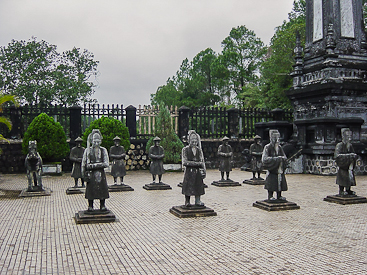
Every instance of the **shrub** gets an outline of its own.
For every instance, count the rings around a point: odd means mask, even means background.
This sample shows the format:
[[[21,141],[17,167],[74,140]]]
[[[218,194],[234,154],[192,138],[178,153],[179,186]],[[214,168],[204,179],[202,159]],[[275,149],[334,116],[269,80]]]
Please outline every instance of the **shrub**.
[[[111,118],[103,116],[101,118],[94,121],[90,125],[85,131],[83,135],[84,145],[85,147],[88,136],[92,131],[94,129],[99,129],[103,137],[101,146],[102,146],[109,150],[114,143],[113,138],[117,136],[121,137],[121,145],[124,146],[125,150],[129,150],[130,144],[130,137],[128,129],[121,121],[114,118]]]
[[[170,114],[168,108],[164,107],[160,109],[160,111],[156,118],[156,123],[155,128],[154,135],[159,137],[161,140],[160,144],[164,149],[165,156],[163,160],[165,164],[166,163],[181,163],[181,153],[184,146],[180,139],[175,133],[172,126]],[[153,143],[154,136],[147,141],[146,151],[148,152],[150,147],[155,144]]]
[[[69,152],[69,146],[66,140],[66,136],[63,128],[60,123],[53,121],[55,120],[44,113],[42,113],[35,118],[33,120],[26,131],[24,135],[22,146],[22,150],[24,154],[28,154],[28,147],[29,141],[36,140],[37,142],[37,148],[39,153],[44,161],[59,161],[66,156]]]

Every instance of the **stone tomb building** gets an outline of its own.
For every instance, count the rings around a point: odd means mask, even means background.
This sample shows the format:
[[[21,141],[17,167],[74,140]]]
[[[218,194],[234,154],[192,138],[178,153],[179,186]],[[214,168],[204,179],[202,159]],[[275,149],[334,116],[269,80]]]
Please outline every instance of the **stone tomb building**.
[[[357,154],[362,157],[358,163],[359,173],[366,173],[365,165],[367,160],[364,150],[365,146],[361,141],[367,141],[367,52],[366,35],[364,28],[362,6],[362,0],[306,0],[306,40],[305,49],[302,48],[298,36],[295,51],[295,62],[293,75],[293,87],[286,92],[294,107],[294,122],[297,127],[298,145],[303,148],[304,168],[305,172],[316,174],[336,174],[336,166],[332,156],[334,152],[336,143],[341,140],[340,129],[348,126],[353,132],[353,144]]]

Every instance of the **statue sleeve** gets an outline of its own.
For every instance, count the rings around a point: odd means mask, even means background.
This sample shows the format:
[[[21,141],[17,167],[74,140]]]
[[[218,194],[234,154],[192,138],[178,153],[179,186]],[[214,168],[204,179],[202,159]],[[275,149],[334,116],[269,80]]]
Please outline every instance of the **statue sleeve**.
[[[279,167],[280,163],[280,161],[278,158],[270,156],[269,147],[267,146],[265,146],[262,157],[263,168],[268,170],[271,171],[277,171]],[[284,155],[284,152],[283,153]]]
[[[344,153],[343,150],[343,145],[342,143],[338,143],[335,150],[334,156],[336,163],[340,169],[349,169],[349,166],[354,160],[350,155],[349,153]]]

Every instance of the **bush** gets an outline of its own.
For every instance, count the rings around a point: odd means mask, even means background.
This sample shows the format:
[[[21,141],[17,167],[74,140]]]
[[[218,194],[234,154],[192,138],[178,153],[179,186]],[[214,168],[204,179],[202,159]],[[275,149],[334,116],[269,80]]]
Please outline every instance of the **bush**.
[[[171,121],[169,110],[164,106],[160,111],[156,118],[156,122],[154,135],[159,137],[161,140],[160,144],[164,149],[165,156],[163,160],[165,164],[166,163],[181,163],[181,153],[184,146],[180,139],[175,133],[172,126]],[[148,152],[150,147],[155,144],[153,143],[154,136],[148,140],[146,147],[146,151]]]
[[[29,141],[36,140],[37,142],[37,149],[39,153],[44,161],[59,161],[63,158],[67,156],[69,152],[69,146],[66,140],[66,136],[63,128],[60,123],[53,121],[55,120],[44,113],[42,113],[35,118],[33,120],[26,131],[24,135],[22,146],[22,150],[24,154],[28,154],[28,147]]]
[[[88,136],[92,131],[94,129],[99,129],[103,137],[101,146],[105,147],[108,151],[114,144],[114,140],[113,142],[114,137],[119,136],[121,139],[121,145],[124,146],[125,150],[129,150],[130,144],[130,137],[128,129],[121,121],[116,119],[102,116],[101,118],[93,121],[90,125],[86,130],[83,135],[84,145],[85,147]]]

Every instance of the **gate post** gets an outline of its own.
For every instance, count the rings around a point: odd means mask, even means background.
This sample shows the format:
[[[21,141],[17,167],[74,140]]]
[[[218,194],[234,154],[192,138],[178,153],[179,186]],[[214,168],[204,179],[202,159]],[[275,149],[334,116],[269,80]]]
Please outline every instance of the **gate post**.
[[[23,135],[21,121],[22,111],[22,107],[9,106],[10,116],[10,120],[12,123],[12,128],[9,134],[11,139],[21,139]]]
[[[71,106],[73,107],[69,107],[70,114],[69,118],[70,120],[70,143],[74,145],[74,141],[76,138],[81,136],[81,113],[82,107],[78,106]]]
[[[238,138],[239,136],[239,109],[235,108],[231,108],[227,110],[228,116],[228,137],[231,138]]]
[[[189,114],[190,110],[189,108],[185,106],[181,106],[179,109],[179,115],[178,120],[179,128],[178,130],[179,138],[182,140],[187,138],[187,136],[189,129]]]
[[[136,107],[129,105],[126,109],[125,107],[126,115],[126,126],[128,127],[131,140],[132,139],[136,139],[137,134],[136,123]]]

